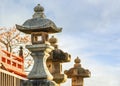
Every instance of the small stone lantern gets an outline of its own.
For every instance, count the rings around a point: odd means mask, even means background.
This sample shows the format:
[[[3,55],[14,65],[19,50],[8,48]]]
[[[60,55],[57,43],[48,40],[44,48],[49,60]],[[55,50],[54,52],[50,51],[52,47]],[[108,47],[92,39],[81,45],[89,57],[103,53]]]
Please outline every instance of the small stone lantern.
[[[67,79],[67,78],[66,74],[62,74],[62,64],[68,62],[70,62],[71,58],[71,55],[66,52],[65,52],[58,48],[57,41],[57,37],[56,39],[53,35],[49,40],[50,44],[54,47],[54,50],[52,51],[50,56],[47,60],[47,65],[50,72],[53,76],[53,80],[60,86],[60,84],[65,82]]]
[[[82,68],[80,62],[82,61],[77,57],[74,61],[75,63],[73,68],[69,68],[71,69],[65,71],[65,73],[68,77],[69,78],[73,79],[72,80],[72,86],[84,86],[84,78],[90,77],[91,74],[89,70],[87,69]]]

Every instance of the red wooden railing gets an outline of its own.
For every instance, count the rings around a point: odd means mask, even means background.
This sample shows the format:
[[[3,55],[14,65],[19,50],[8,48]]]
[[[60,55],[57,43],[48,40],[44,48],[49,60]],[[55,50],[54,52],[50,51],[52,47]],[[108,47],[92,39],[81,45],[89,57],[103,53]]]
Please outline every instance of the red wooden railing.
[[[9,52],[4,50],[0,50],[0,63],[4,66],[7,71],[14,73],[23,77],[26,77],[26,73],[24,71],[24,59],[21,57],[15,55]]]

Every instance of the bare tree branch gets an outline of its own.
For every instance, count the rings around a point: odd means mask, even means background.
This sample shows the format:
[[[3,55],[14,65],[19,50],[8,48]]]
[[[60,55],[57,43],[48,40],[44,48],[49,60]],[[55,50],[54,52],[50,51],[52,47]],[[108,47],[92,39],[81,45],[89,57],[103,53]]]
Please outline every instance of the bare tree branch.
[[[30,42],[30,37],[26,36],[27,35],[21,36],[20,37],[20,32],[14,27],[12,28],[8,29],[10,30],[5,31],[2,33],[0,33],[0,44],[1,42],[4,46],[5,44],[6,49],[10,52],[12,51],[12,47],[20,43],[24,43],[22,44],[29,42]],[[4,29],[5,28],[0,28],[0,30],[6,30],[6,28]]]

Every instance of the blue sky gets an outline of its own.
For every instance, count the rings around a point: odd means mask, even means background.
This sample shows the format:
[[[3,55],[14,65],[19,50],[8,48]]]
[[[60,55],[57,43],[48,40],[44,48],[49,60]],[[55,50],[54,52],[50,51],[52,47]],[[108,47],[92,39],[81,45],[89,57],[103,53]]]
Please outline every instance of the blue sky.
[[[33,9],[39,2],[45,9],[45,15],[50,19],[54,21],[58,27],[62,27],[64,32],[60,33],[54,35],[59,39],[59,48],[60,48],[70,53],[72,57],[72,61],[69,63],[64,64],[63,68],[65,69],[68,68],[73,67],[74,63],[73,61],[78,55],[82,61],[82,66],[85,68],[89,69],[92,73],[91,78],[85,79],[85,86],[120,86],[120,33],[120,23],[119,25],[120,19],[120,0],[69,0],[1,0],[0,7],[0,26],[3,27],[12,27],[16,24],[23,24],[25,20],[31,18],[34,12],[33,13]],[[63,86],[70,85],[70,80],[63,84],[61,85]]]

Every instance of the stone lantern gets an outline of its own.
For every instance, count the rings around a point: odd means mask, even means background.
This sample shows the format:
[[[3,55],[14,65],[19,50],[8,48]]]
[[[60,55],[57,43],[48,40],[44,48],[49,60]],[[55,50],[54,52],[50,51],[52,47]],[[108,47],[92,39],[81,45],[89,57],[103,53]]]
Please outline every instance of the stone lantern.
[[[44,9],[39,3],[34,9],[35,12],[32,19],[27,19],[29,20],[25,21],[23,25],[16,25],[16,28],[20,31],[24,33],[29,34],[31,35],[31,39],[32,45],[26,45],[26,47],[30,52],[31,50],[31,56],[33,57],[34,61],[34,65],[31,71],[28,75],[28,79],[29,79],[28,81],[24,82],[23,86],[56,86],[55,82],[52,81],[53,78],[48,69],[46,65],[46,61],[49,56],[50,56],[49,53],[54,49],[53,45],[52,47],[48,41],[49,35],[49,34],[58,33],[62,31],[62,29],[57,27],[54,23],[55,22],[53,22],[45,17],[44,13]]]
[[[65,82],[67,79],[67,78],[66,74],[62,74],[62,63],[70,62],[71,58],[71,55],[66,52],[65,52],[62,50],[58,48],[57,41],[57,37],[56,39],[53,35],[49,40],[50,44],[54,47],[54,50],[52,51],[50,56],[47,60],[47,65],[50,72],[53,76],[53,80],[60,86],[60,84]]]
[[[72,80],[72,86],[84,86],[84,78],[90,77],[91,74],[89,70],[87,69],[82,68],[80,62],[82,61],[77,57],[74,61],[75,63],[73,68],[69,68],[71,69],[65,71],[65,73],[68,77],[69,78],[73,79]]]

